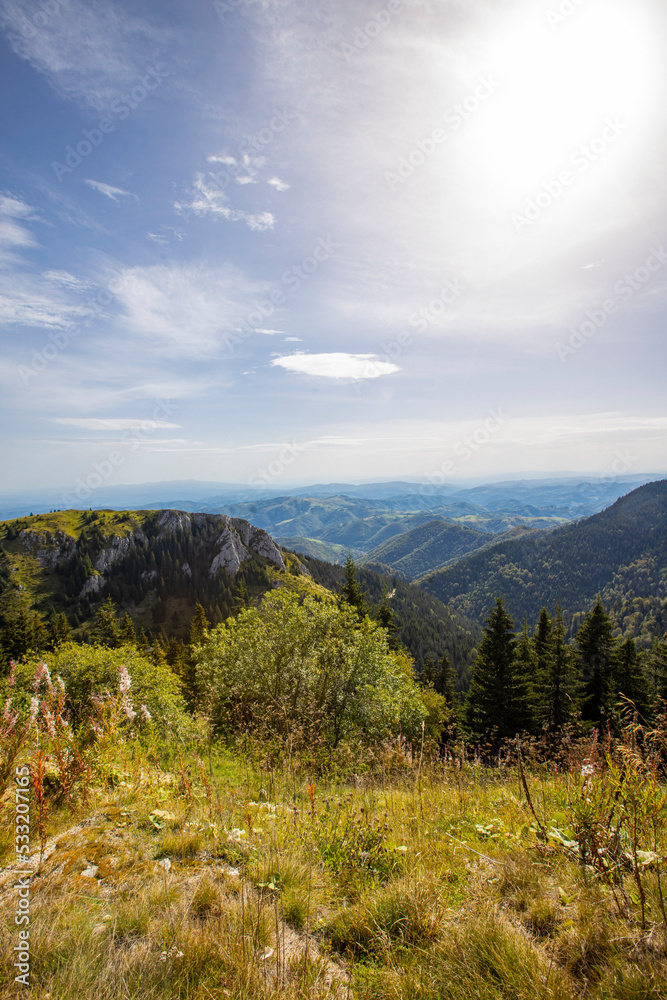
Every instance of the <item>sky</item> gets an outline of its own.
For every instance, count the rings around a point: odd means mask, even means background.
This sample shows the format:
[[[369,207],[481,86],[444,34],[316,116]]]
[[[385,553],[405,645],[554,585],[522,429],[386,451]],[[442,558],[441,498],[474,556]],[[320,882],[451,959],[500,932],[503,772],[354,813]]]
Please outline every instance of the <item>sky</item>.
[[[1,492],[46,486],[68,494],[123,483],[191,479],[280,487],[295,483],[412,478],[439,484],[459,479],[569,472],[600,476],[666,471],[667,161],[667,7],[657,0],[131,0],[0,0],[0,305],[3,414]]]

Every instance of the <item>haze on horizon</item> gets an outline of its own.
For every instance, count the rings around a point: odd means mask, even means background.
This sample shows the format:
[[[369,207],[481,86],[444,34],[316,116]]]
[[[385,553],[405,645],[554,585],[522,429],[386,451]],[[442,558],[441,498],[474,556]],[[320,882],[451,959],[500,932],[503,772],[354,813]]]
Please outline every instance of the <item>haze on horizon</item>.
[[[435,483],[560,473],[607,476],[666,469],[665,322],[667,315],[666,46],[667,10],[658,0],[468,0],[196,0],[186,5],[170,0],[0,0],[1,91],[4,149],[0,162],[0,321],[2,325],[3,491],[190,479],[255,484],[270,469],[270,485],[412,478]]]

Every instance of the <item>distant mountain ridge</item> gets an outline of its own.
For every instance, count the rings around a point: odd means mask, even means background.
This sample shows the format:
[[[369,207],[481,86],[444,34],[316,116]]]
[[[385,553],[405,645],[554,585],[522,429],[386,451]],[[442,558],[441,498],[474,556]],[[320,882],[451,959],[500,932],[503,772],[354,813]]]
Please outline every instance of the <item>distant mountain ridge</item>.
[[[419,581],[420,585],[452,608],[477,621],[482,620],[496,596],[503,595],[510,613],[519,621],[535,621],[543,605],[552,609],[561,600],[566,613],[576,618],[600,594],[617,621],[620,631],[648,641],[651,636],[662,635],[667,625],[667,480],[661,480],[635,489],[601,512],[580,521],[546,532],[533,533],[524,538],[498,540],[488,548],[465,557],[454,565],[426,576]]]

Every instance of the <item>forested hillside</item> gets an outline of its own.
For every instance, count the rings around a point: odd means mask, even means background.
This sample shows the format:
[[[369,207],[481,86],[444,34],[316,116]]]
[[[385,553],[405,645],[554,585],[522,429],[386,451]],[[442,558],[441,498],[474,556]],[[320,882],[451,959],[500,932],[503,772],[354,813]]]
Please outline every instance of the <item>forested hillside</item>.
[[[490,544],[491,540],[488,533],[440,520],[433,520],[412,529],[374,548],[366,554],[362,562],[376,562],[389,566],[411,580],[432,572],[469,553]]]
[[[71,636],[88,639],[103,602],[112,601],[120,616],[127,615],[127,633],[146,633],[141,645],[161,644],[170,660],[181,659],[197,604],[201,605],[209,622],[218,623],[278,585],[330,600],[344,578],[341,567],[284,553],[267,533],[245,521],[224,516],[166,511],[151,512],[66,511],[10,521],[0,525],[0,626],[5,660],[56,644]],[[433,597],[417,587],[368,568],[360,573],[371,606],[379,606],[388,592],[397,591],[391,599],[401,640],[420,671],[428,658],[439,659],[446,651],[456,669],[459,689],[466,688],[479,628],[461,621]]]
[[[665,631],[665,599],[667,595],[667,481],[662,480],[641,487],[619,500],[606,510],[579,522],[548,532],[537,533],[524,538],[500,541],[491,548],[471,555],[452,566],[422,578],[421,586],[460,613],[480,621],[497,596],[503,595],[509,612],[517,620],[535,620],[542,606],[554,607],[560,600],[565,615],[575,629],[583,612],[600,593],[615,622],[618,634],[627,634],[646,644]]]

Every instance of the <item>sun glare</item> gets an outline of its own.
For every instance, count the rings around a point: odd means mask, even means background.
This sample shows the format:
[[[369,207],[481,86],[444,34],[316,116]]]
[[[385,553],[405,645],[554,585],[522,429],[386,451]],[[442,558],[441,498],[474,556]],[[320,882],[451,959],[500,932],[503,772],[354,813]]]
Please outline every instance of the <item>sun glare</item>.
[[[500,196],[513,197],[522,195],[570,166],[579,149],[594,143],[593,152],[581,154],[590,157],[603,155],[607,146],[616,145],[614,152],[624,161],[644,133],[659,96],[655,84],[660,72],[648,14],[641,2],[632,4],[626,0],[590,0],[557,25],[549,24],[544,14],[521,18],[506,35],[496,37],[486,51],[497,72],[501,86],[493,102],[470,131],[482,162],[492,162]]]

